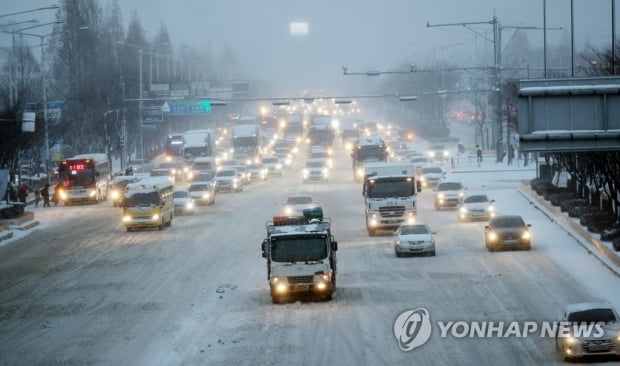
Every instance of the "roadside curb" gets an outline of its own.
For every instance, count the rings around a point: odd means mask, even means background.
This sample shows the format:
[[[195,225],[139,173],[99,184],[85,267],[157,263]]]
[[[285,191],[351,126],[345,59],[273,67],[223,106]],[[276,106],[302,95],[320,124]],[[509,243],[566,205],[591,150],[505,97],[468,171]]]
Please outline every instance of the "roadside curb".
[[[518,191],[522,195],[532,203],[539,210],[567,232],[572,237],[589,253],[596,258],[613,273],[620,278],[620,255],[615,253],[598,239],[597,239],[583,227],[575,222],[558,208],[554,206],[531,189],[527,181],[522,181]]]
[[[22,230],[20,231],[28,230],[35,227],[39,225],[41,223],[37,220],[33,220],[20,225],[15,227],[15,229]]]
[[[7,232],[0,232],[0,241],[1,241],[12,238],[13,236],[13,232],[9,231],[5,231]]]

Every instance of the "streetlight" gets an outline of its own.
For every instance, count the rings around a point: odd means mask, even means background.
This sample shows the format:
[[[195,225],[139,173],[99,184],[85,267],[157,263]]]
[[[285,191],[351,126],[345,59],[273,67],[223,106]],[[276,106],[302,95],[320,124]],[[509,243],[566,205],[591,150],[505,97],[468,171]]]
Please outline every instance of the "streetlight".
[[[12,13],[0,15],[0,18],[2,18],[17,15],[28,13],[35,12],[43,10],[50,10],[59,9],[59,6],[57,5],[51,5],[53,6],[42,7],[40,8],[23,11]]]

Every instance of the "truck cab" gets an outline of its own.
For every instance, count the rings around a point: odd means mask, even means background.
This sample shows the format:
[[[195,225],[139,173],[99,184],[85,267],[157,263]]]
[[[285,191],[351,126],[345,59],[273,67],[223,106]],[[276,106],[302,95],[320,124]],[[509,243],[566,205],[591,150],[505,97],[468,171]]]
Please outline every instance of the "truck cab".
[[[410,168],[400,173],[387,173],[388,169],[383,173],[376,173],[366,176],[363,187],[363,194],[365,198],[365,218],[367,231],[370,236],[374,236],[378,230],[394,230],[402,223],[414,223],[417,215],[417,199],[416,195],[421,191],[421,182],[416,180]]]
[[[306,213],[320,211],[319,207],[304,212],[304,217],[277,216],[266,223],[267,236],[262,243],[262,255],[267,261],[267,272],[270,291],[273,303],[279,303],[302,296],[318,298],[325,301],[331,300],[336,287],[337,260],[336,255],[338,245],[331,232],[331,221],[327,218],[314,218],[309,217]]]

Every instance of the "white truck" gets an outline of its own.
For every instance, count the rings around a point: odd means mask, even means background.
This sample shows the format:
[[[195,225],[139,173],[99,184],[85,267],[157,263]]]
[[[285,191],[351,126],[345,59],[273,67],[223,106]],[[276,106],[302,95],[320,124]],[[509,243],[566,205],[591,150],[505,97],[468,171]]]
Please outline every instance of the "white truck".
[[[184,133],[183,138],[184,143],[183,148],[184,159],[191,160],[201,156],[212,156],[213,152],[214,131],[206,129],[204,130],[191,130]]]
[[[262,255],[267,261],[267,274],[273,303],[278,303],[301,296],[312,296],[327,301],[331,300],[336,287],[337,260],[336,253],[338,245],[331,232],[331,221],[321,216],[320,218],[277,216],[266,223],[267,237],[262,243]]]
[[[261,143],[260,128],[258,124],[240,124],[232,126],[232,136],[231,143],[235,154],[239,154],[241,153],[246,154],[252,157],[257,155],[259,151]]]
[[[421,182],[415,179],[412,163],[390,162],[366,163],[366,174],[363,186],[363,194],[365,198],[365,223],[369,236],[374,236],[377,230],[395,230],[401,223],[414,222],[417,215],[416,195],[421,191]]]

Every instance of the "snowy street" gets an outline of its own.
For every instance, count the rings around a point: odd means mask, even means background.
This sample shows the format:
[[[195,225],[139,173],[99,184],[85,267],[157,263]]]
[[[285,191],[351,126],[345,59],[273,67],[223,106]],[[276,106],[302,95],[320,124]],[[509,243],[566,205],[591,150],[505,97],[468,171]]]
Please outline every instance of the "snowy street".
[[[436,328],[427,344],[407,353],[400,350],[393,331],[394,320],[404,311],[423,307],[429,310],[432,321],[533,321],[558,320],[562,306],[577,302],[607,300],[620,310],[620,280],[518,192],[520,181],[535,176],[535,170],[475,173],[475,168],[449,176],[462,181],[469,191],[484,191],[495,200],[500,213],[521,215],[532,227],[532,251],[488,252],[484,245],[484,222],[457,223],[455,210],[435,211],[430,189],[418,196],[418,218],[436,231],[437,257],[395,257],[391,232],[369,238],[365,228],[361,185],[353,182],[349,156],[339,148],[332,180],[327,184],[301,184],[301,173],[297,167],[282,176],[247,186],[242,193],[219,194],[214,206],[201,206],[197,215],[175,217],[171,229],[127,232],[121,223],[121,210],[109,204],[34,209],[42,225],[27,236],[0,246],[0,364],[59,365],[401,365],[405,364],[486,365],[543,365],[562,363],[550,337],[471,339],[440,338]],[[260,248],[265,234],[265,221],[280,213],[286,197],[294,193],[311,193],[333,221],[333,232],[338,242],[338,288],[331,302],[300,301],[275,306],[270,300],[265,263]]]

